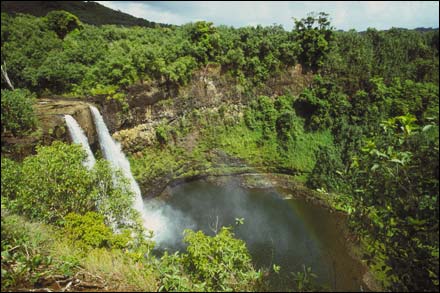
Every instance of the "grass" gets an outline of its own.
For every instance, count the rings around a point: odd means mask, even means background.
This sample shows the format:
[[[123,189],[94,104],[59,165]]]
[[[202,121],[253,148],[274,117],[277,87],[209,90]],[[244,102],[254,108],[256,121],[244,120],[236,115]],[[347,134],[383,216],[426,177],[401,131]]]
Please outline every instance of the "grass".
[[[131,156],[129,158],[132,172],[136,179],[142,180],[155,178],[159,177],[178,171],[179,167],[184,163],[184,154],[182,150],[178,148],[166,147],[167,148],[153,147],[149,147],[144,149],[141,157],[137,157]]]
[[[230,155],[236,157],[244,159],[250,164],[256,166],[276,166],[302,172],[311,172],[316,162],[315,153],[319,146],[330,145],[334,143],[330,131],[307,132],[303,132],[298,135],[297,139],[288,143],[288,151],[282,151],[274,137],[261,143],[262,133],[258,131],[253,131],[246,127],[243,122],[238,125],[230,128],[223,128],[218,137],[218,146]]]
[[[56,256],[56,258],[61,262],[57,269],[57,272],[63,275],[69,276],[73,276],[81,267],[81,262],[84,256],[84,252],[80,248],[65,240],[65,237],[60,236],[62,237],[58,237],[54,240],[50,250],[50,255]]]
[[[82,262],[82,265],[87,272],[104,280],[106,284],[112,284],[108,289],[120,291],[133,291],[152,292],[158,290],[158,277],[151,268],[146,267],[142,262],[135,262],[123,252],[120,250],[110,250],[100,248],[102,249],[94,249],[89,252]]]
[[[226,153],[244,159],[250,164],[258,166],[259,165],[272,165],[280,159],[279,154],[277,151],[276,144],[272,141],[264,142],[260,146],[258,142],[261,141],[261,133],[255,132],[254,134],[244,127],[246,126],[242,126],[231,129],[229,138],[226,130],[224,133],[224,140],[219,146],[224,149]]]
[[[305,172],[311,172],[316,164],[315,151],[321,146],[328,146],[333,144],[333,140],[332,135],[328,129],[324,131],[310,132],[300,134],[294,143],[289,146],[289,150],[285,159],[283,159],[282,166],[288,168],[299,170]]]
[[[53,232],[48,226],[40,223],[32,223],[25,221],[23,217],[16,215],[10,215],[7,210],[2,208],[1,217],[1,246],[2,252],[1,273],[2,279],[1,283],[2,291],[6,288],[10,288],[17,289],[21,286],[27,286],[32,285],[37,282],[40,277],[44,275],[44,271],[49,269],[52,260],[48,256],[52,239],[51,236]]]
[[[30,222],[21,216],[8,214],[6,210],[2,209],[2,273],[1,291],[21,290],[25,288],[32,288],[44,284],[49,287],[56,286],[55,280],[73,280],[78,278],[82,282],[101,289],[121,291],[157,291],[159,287],[159,276],[153,269],[141,261],[134,260],[131,255],[120,249],[107,249],[103,248],[87,250],[68,239],[63,229],[36,222]]]
[[[272,137],[263,139],[262,131],[258,129],[252,130],[247,127],[242,118],[237,118],[226,125],[220,118],[209,112],[200,112],[196,118],[191,118],[190,126],[185,123],[184,130],[177,122],[172,130],[178,137],[164,145],[157,144],[144,149],[141,156],[137,155],[130,157],[132,171],[136,179],[142,184],[149,184],[156,179],[165,177],[169,179],[183,178],[203,174],[226,174],[230,172],[238,172],[253,168],[269,172],[278,172],[282,170],[289,170],[298,175],[299,181],[306,182],[306,173],[312,171],[316,162],[315,153],[320,146],[329,146],[334,143],[330,130],[310,132],[304,130],[304,119],[298,118],[299,125],[295,139],[291,139],[287,144],[287,151],[280,146],[275,133]],[[244,166],[240,167],[232,166],[239,158]],[[225,153],[228,157],[220,154]],[[178,119],[189,119],[181,117]]]

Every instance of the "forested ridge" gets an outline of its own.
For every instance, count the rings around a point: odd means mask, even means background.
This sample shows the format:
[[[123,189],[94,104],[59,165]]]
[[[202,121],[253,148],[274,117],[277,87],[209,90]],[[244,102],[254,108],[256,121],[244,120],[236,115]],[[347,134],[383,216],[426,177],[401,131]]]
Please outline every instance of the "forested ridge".
[[[142,18],[138,18],[120,11],[116,11],[93,1],[1,1],[1,11],[13,15],[19,13],[28,14],[39,17],[42,17],[51,11],[64,10],[75,15],[83,22],[93,25],[100,25],[109,24],[129,26],[154,27],[159,26],[170,26],[166,24],[152,22]]]
[[[291,32],[278,25],[234,28],[203,21],[170,27],[127,27],[111,25],[96,26],[84,23],[77,16],[65,11],[52,11],[42,18],[23,14],[9,15],[2,12],[1,40],[2,71],[7,72],[10,85],[2,72],[1,90],[2,158],[1,171],[2,231],[2,291],[48,286],[50,276],[66,275],[62,280],[75,277],[109,290],[188,291],[265,290],[265,275],[278,273],[276,266],[265,271],[255,269],[243,241],[236,239],[230,226],[213,237],[187,230],[185,238],[188,247],[185,252],[157,257],[152,254],[154,242],[143,237],[138,215],[130,208],[131,194],[126,186],[113,186],[111,168],[102,158],[91,171],[80,164],[85,155],[79,147],[60,142],[38,146],[34,154],[19,162],[3,143],[5,137],[40,137],[39,124],[33,105],[41,98],[80,98],[86,101],[101,100],[119,104],[121,117],[130,113],[129,93],[136,87],[158,88],[167,92],[167,98],[156,102],[165,108],[171,105],[184,108],[184,112],[169,119],[161,118],[148,145],[137,141],[126,148],[134,175],[141,184],[148,185],[162,178],[185,178],[208,172],[244,171],[226,163],[215,163],[221,158],[238,159],[248,167],[267,172],[290,174],[295,180],[311,189],[333,209],[348,213],[351,234],[374,278],[382,289],[394,291],[439,291],[439,158],[439,29],[423,30],[393,29],[382,31],[371,28],[361,33],[354,31],[335,31],[326,13],[316,13],[295,21]],[[215,70],[218,77],[226,81],[234,96],[206,105],[185,91],[199,74]],[[294,67],[305,81],[294,90],[277,84],[276,94],[264,94],[275,80],[283,80]],[[305,270],[294,275],[296,291],[326,289],[314,286],[312,274]]]

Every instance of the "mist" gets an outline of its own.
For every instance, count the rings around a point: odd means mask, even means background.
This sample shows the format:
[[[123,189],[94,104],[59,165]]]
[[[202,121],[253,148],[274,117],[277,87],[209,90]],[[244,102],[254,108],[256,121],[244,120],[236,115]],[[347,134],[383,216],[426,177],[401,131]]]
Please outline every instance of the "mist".
[[[180,247],[184,229],[195,229],[196,225],[190,214],[185,214],[181,211],[175,209],[162,200],[153,199],[144,203],[144,212],[146,216],[144,218],[144,225],[146,229],[153,232],[152,240],[154,240],[159,248],[176,247]]]
[[[307,251],[308,256],[318,249],[316,248],[307,236],[306,227],[291,210],[281,198],[276,190],[269,189],[256,191],[242,188],[237,179],[232,178],[220,187],[204,182],[195,182],[172,187],[170,199],[166,201],[159,199],[147,201],[144,208],[149,220],[146,228],[154,231],[154,238],[159,249],[166,249],[179,250],[184,248],[183,233],[184,229],[201,230],[206,234],[212,236],[219,232],[222,226],[233,226],[233,230],[237,237],[244,240],[250,250],[263,250],[280,256],[288,252],[296,254],[301,257],[297,251]],[[241,225],[237,225],[236,218],[243,218],[245,222]],[[297,235],[293,246],[291,235]],[[292,249],[301,246],[302,249]]]

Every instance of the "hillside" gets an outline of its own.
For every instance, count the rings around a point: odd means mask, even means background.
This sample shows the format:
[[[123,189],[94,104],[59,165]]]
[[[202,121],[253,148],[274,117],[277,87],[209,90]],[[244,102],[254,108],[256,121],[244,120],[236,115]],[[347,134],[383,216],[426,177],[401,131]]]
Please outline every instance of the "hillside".
[[[22,13],[29,14],[39,17],[44,16],[49,12],[55,10],[64,10],[74,14],[83,22],[94,25],[100,25],[111,24],[129,26],[158,27],[156,26],[170,26],[168,25],[149,21],[141,18],[137,18],[131,15],[111,9],[92,1],[1,1],[1,11],[10,14]]]

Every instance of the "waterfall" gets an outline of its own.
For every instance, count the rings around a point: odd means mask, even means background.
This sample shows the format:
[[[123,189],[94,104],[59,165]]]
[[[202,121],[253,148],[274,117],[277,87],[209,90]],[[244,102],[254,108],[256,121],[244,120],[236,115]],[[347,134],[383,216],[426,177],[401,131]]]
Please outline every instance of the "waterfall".
[[[138,185],[131,172],[130,165],[128,160],[125,156],[121,149],[120,144],[114,141],[110,134],[108,129],[102,117],[97,108],[90,106],[90,107],[97,131],[101,149],[106,160],[108,160],[113,167],[121,169],[124,176],[129,180],[130,184],[130,188],[135,196],[134,203],[133,207],[138,211],[139,211],[145,224],[147,216],[144,211],[142,198],[140,189]]]
[[[85,150],[87,155],[86,160],[82,163],[89,169],[93,168],[94,165],[96,161],[94,156],[91,150],[89,145],[88,140],[82,129],[76,120],[70,115],[65,115],[64,117],[73,143],[77,144],[81,144],[83,149]]]
[[[135,196],[133,207],[139,212],[142,218],[144,227],[153,232],[153,239],[159,245],[173,243],[177,241],[176,235],[182,232],[183,227],[191,227],[193,221],[186,217],[179,211],[177,211],[162,202],[154,200],[150,200],[144,205],[140,189],[131,172],[130,166],[129,162],[122,151],[119,143],[113,140],[103,119],[97,108],[90,106],[103,156],[107,159],[114,168],[120,168],[124,176],[129,180],[131,189]]]

